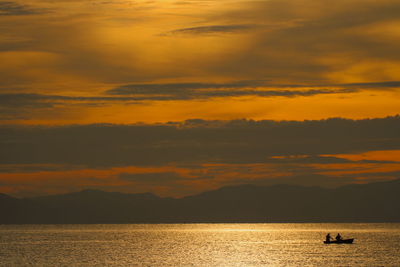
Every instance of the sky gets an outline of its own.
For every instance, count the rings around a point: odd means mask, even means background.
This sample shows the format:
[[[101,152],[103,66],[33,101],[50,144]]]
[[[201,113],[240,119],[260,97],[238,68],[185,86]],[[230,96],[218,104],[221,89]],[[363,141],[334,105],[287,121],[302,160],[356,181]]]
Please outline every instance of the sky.
[[[156,1],[96,0],[0,0],[0,133],[0,192],[21,197],[71,192],[89,188],[132,193],[151,192],[161,196],[180,197],[226,186],[246,183],[265,185],[281,183],[311,186],[335,187],[347,184],[375,182],[400,178],[400,19],[400,2],[396,0],[261,0],[160,0]]]

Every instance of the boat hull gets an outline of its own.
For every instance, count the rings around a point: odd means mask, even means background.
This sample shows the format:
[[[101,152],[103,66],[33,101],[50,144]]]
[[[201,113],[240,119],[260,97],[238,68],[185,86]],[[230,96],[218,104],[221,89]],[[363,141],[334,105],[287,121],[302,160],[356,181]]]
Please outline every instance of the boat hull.
[[[352,244],[354,240],[355,239],[345,239],[341,240],[337,240],[329,241],[324,241],[324,244]]]

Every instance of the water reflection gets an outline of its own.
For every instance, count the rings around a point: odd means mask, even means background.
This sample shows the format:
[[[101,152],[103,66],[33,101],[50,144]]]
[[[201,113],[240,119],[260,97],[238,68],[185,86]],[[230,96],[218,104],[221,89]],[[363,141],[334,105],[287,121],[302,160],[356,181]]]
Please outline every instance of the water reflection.
[[[0,261],[2,266],[268,266],[344,266],[400,266],[400,224],[175,224],[165,225],[72,225],[0,226]],[[355,243],[351,245],[324,245],[323,241],[327,232],[339,232],[344,236],[355,237]]]

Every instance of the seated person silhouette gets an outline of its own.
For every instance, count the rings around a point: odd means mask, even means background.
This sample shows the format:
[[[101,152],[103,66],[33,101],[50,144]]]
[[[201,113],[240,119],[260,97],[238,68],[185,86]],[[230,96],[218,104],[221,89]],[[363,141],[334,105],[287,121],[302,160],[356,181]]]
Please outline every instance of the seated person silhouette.
[[[330,242],[331,238],[331,237],[329,232],[326,236],[326,242]]]
[[[338,233],[336,237],[337,242],[338,241],[341,241],[342,239],[341,235]]]

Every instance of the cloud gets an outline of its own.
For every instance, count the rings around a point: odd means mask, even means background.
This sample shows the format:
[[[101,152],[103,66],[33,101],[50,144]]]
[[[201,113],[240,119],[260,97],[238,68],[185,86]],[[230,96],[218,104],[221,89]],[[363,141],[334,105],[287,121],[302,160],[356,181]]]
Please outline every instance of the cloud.
[[[223,121],[211,121],[195,119],[182,122],[172,122],[167,124],[139,125],[116,125],[110,124],[57,126],[49,127],[0,125],[0,182],[15,190],[40,193],[45,183],[47,190],[56,192],[90,187],[129,192],[153,192],[164,195],[173,196],[195,193],[227,185],[248,183],[255,184],[272,184],[283,183],[332,187],[354,182],[361,178],[363,182],[392,179],[398,176],[400,165],[396,157],[400,150],[400,116],[377,119],[351,120],[341,118],[312,121],[257,121],[245,120]]]
[[[88,105],[99,104],[110,102],[137,102],[149,100],[176,100],[201,99],[215,97],[232,97],[247,96],[276,97],[281,96],[285,97],[308,96],[323,94],[336,94],[353,93],[363,90],[386,88],[400,88],[400,82],[394,81],[367,83],[331,84],[310,86],[298,84],[279,84],[267,83],[263,81],[255,80],[253,81],[242,81],[227,83],[176,83],[132,84],[124,85],[105,91],[106,96],[76,96],[54,95],[31,93],[6,93],[0,94],[0,108],[45,108],[60,104],[67,102],[79,102],[83,105],[88,104]]]
[[[14,16],[31,15],[40,14],[44,12],[44,10],[40,9],[31,8],[31,7],[14,2],[10,1],[0,1],[0,16]]]
[[[167,83],[129,84],[120,86],[106,91],[107,95],[134,95],[140,96],[144,99],[155,100],[169,100],[190,99],[216,97],[246,96],[251,95],[264,97],[281,96],[293,97],[296,96],[309,96],[322,94],[354,93],[362,90],[381,89],[392,89],[400,87],[400,82],[396,81],[387,81],[370,83],[324,84],[307,85],[305,84],[287,84],[271,83],[261,80],[249,80],[247,81],[242,81],[223,83],[203,83],[199,82],[193,83]]]
[[[367,89],[374,88],[400,88],[400,81],[383,81],[385,82],[380,82],[362,83],[356,83],[342,84],[338,86],[349,87],[354,87]]]
[[[335,89],[307,89],[299,88],[294,84],[293,88],[285,89],[279,89],[287,85],[277,85],[278,89],[268,89],[264,87],[268,85],[258,81],[242,81],[244,82],[224,83],[180,83],[158,84],[135,84],[125,85],[106,91],[105,95],[89,96],[74,96],[56,95],[32,93],[10,93],[0,94],[0,120],[8,120],[16,119],[35,110],[46,109],[48,110],[63,107],[68,107],[72,104],[76,106],[85,107],[95,107],[104,106],[112,104],[139,104],[145,101],[161,101],[184,100],[236,97],[252,96],[265,97],[299,97],[329,94],[341,94],[357,92],[358,89],[351,88]]]
[[[0,120],[5,120],[26,119],[36,110],[52,110],[54,113],[56,108],[65,107],[70,107],[72,103],[76,106],[86,107],[103,106],[113,102],[135,102],[143,99],[132,97],[96,97],[74,96],[50,95],[30,93],[21,93],[19,94],[0,94]]]
[[[38,109],[50,109],[59,106],[70,106],[71,104],[89,107],[106,105],[110,103],[135,103],[149,99],[146,97],[114,96],[73,96],[55,95],[51,95],[32,93],[20,93],[18,94],[0,94],[0,110],[2,111],[2,115],[0,115],[0,119],[12,115],[16,116],[17,114],[24,113]]]
[[[388,0],[377,1],[337,0],[333,8],[327,0],[312,1],[272,0],[268,1],[247,1],[216,3],[206,7],[193,4],[196,8],[190,9],[191,2],[185,7],[155,5],[150,9],[146,9],[147,3],[133,3],[115,7],[93,8],[93,1],[77,6],[67,4],[68,1],[52,1],[51,6],[63,18],[63,23],[51,23],[53,16],[43,16],[42,20],[21,16],[14,21],[2,23],[2,34],[9,36],[15,41],[0,45],[6,51],[18,51],[13,57],[1,58],[10,62],[27,62],[27,64],[12,64],[3,69],[2,82],[8,86],[16,86],[41,88],[40,76],[51,80],[45,85],[53,89],[57,85],[67,85],[71,79],[94,84],[124,84],[166,80],[197,80],[201,81],[225,79],[231,77],[253,80],[271,78],[281,83],[306,84],[313,85],[317,84],[371,82],[395,80],[398,75],[399,58],[396,29],[389,32],[387,22],[396,22],[400,8],[398,1]],[[57,60],[43,60],[43,55],[29,61],[26,51],[47,52],[57,54]],[[172,29],[172,33],[185,35],[182,38],[166,38],[158,36],[160,32],[167,32]],[[233,34],[222,35],[218,33],[231,32],[238,33],[245,31],[247,38]],[[377,33],[370,33],[371,27],[378,27]],[[196,27],[186,27],[181,25],[201,25]],[[133,26],[139,30],[132,35]],[[216,35],[211,38],[203,35],[211,34]],[[376,36],[385,33],[387,38]],[[77,90],[74,83],[70,90]],[[33,9],[19,4],[29,11]],[[121,20],[117,26],[115,20]]]
[[[288,156],[274,156],[269,159],[270,162],[279,163],[283,163],[306,164],[319,163],[323,164],[342,163],[347,163],[352,161],[346,159],[332,156],[309,155],[290,155]]]
[[[285,184],[290,185],[313,186],[323,187],[328,188],[333,188],[341,186],[345,184],[349,184],[354,183],[354,177],[348,177],[340,179],[337,179],[337,177],[333,176],[309,173],[304,174],[297,174],[290,176],[274,178],[263,178],[251,181],[251,184],[266,186],[273,185],[281,185]],[[245,184],[249,183],[249,180],[243,179],[236,180],[232,180],[230,185],[235,185]],[[371,179],[373,181],[377,181],[372,179]]]
[[[262,81],[239,81],[241,82],[225,83],[176,83],[154,84],[133,84],[125,85],[106,91],[107,94],[114,95],[137,95],[150,100],[173,100],[196,99],[201,99],[215,97],[228,97],[251,96],[269,97],[280,96],[288,97],[303,96],[309,96],[323,94],[354,93],[357,90],[348,88],[340,89],[299,89],[300,85],[279,85],[269,84]],[[282,89],[276,90],[266,89],[276,87],[278,88],[287,87],[292,90],[286,90]],[[298,90],[293,90],[293,88],[299,88]]]
[[[179,93],[184,92],[189,90],[210,89],[223,89],[246,88],[254,88],[263,86],[263,81],[256,81],[241,81],[229,83],[173,83],[151,84],[130,84],[121,86],[107,91],[108,94],[114,94],[118,95],[123,94],[153,94],[174,93]]]
[[[400,2],[396,0],[339,0],[334,2],[327,0],[270,0],[268,1],[200,2],[186,1],[185,5],[165,3],[113,2],[95,3],[91,1],[72,4],[68,1],[0,1],[1,30],[0,51],[0,79],[3,92],[0,96],[0,119],[18,123],[19,118],[30,117],[24,123],[123,122],[179,120],[192,117],[211,118],[321,118],[331,116],[372,117],[384,116],[398,112],[400,56],[398,45]],[[198,119],[154,125],[82,125],[58,127],[0,127],[0,161],[3,172],[22,172],[49,171],[55,166],[86,166],[92,168],[112,168],[116,166],[166,165],[197,166],[204,164],[225,164],[221,169],[208,172],[209,177],[220,177],[220,185],[242,176],[247,182],[246,167],[235,169],[231,176],[222,177],[229,164],[263,164],[276,166],[264,171],[266,180],[269,173],[299,173],[304,176],[318,172],[316,165],[342,164],[343,168],[351,169],[352,161],[336,154],[399,149],[399,116],[381,119],[361,120],[334,119],[313,121],[253,121],[249,120],[215,121]],[[358,168],[395,164],[390,160],[372,160],[367,158],[358,161],[353,174],[341,174],[346,181],[353,179]],[[374,169],[376,177],[398,175],[396,171]],[[38,17],[33,15],[48,11],[37,7],[50,8],[56,12]],[[245,101],[225,98],[248,96]],[[161,37],[159,32],[170,34],[173,38]],[[126,104],[141,103],[130,108]],[[106,106],[101,109],[84,108]],[[233,79],[238,81],[216,83]],[[322,95],[314,98],[301,97]],[[367,178],[374,174],[364,173]]]
[[[203,26],[184,28],[178,29],[171,31],[164,35],[186,34],[196,35],[201,34],[208,34],[229,33],[234,33],[246,31],[255,27],[255,25],[240,24],[236,24],[234,25],[215,25]]]
[[[81,169],[82,167],[83,166],[79,166],[52,164],[4,164],[0,164],[0,173],[27,173],[38,172],[59,171],[64,171],[76,169]]]
[[[369,29],[375,25],[382,25],[378,29],[382,32],[388,21],[397,21],[397,14],[400,10],[399,2],[391,0],[378,1],[346,1],[342,0],[336,1],[333,8],[327,0],[312,1],[273,0],[242,3],[241,9],[230,9],[219,16],[220,19],[240,21],[244,23],[254,23],[260,25],[268,25],[275,22],[283,25],[272,30],[266,27],[265,31],[260,30],[251,37],[243,50],[215,66],[214,71],[232,74],[237,73],[252,75],[266,73],[279,79],[302,81],[309,81],[313,83],[328,82],[340,82],[390,80],[396,79],[397,74],[394,70],[399,68],[399,54],[396,50],[394,32],[386,32],[386,38],[369,33]]]
[[[51,107],[57,104],[61,104],[64,102],[92,102],[96,103],[97,102],[122,101],[133,101],[142,100],[142,98],[130,97],[112,97],[90,96],[74,96],[52,95],[41,94],[27,93],[21,93],[19,94],[0,94],[0,107]]]
[[[172,183],[177,181],[184,180],[184,177],[176,173],[170,172],[158,172],[156,173],[121,173],[118,175],[119,179],[120,179],[131,182],[146,183],[160,184],[167,183]]]
[[[262,163],[276,161],[288,161],[287,156],[296,155],[306,155],[312,158],[297,159],[297,161],[320,161],[324,160],[334,162],[339,160],[332,158],[314,158],[318,155],[329,155],[351,153],[355,151],[386,150],[400,149],[400,116],[379,119],[356,120],[338,119],[311,121],[258,121],[244,120],[208,122],[200,120],[177,123],[154,125],[95,125],[44,127],[0,126],[0,164],[59,164],[82,165],[92,167],[103,167],[141,165],[153,165],[203,163]]]

